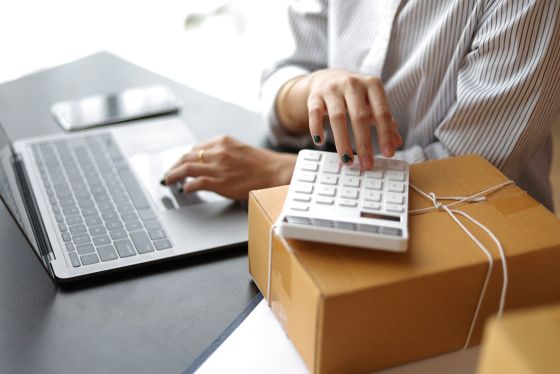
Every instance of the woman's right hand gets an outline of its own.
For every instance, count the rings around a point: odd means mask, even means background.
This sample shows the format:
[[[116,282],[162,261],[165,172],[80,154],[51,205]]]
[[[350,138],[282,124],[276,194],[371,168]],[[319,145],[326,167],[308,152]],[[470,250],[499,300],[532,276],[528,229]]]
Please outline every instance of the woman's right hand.
[[[324,140],[323,116],[328,115],[335,140],[335,146],[343,164],[353,163],[353,154],[346,117],[348,112],[351,122],[357,151],[362,169],[371,169],[374,163],[373,156],[374,152],[371,137],[371,127],[375,126],[379,141],[380,152],[386,157],[392,157],[397,149],[403,142],[396,123],[390,111],[382,83],[378,78],[336,69],[327,69],[314,72],[308,75],[296,78],[284,85],[279,94],[276,104],[276,108],[280,121],[288,131],[300,132],[307,126],[315,143],[320,145]]]

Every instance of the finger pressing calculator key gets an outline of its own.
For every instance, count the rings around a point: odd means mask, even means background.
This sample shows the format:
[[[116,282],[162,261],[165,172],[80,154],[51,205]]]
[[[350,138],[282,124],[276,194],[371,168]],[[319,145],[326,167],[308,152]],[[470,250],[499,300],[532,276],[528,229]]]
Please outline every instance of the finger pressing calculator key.
[[[277,222],[280,235],[289,238],[374,249],[402,252],[406,250],[408,239],[408,201],[409,167],[407,163],[399,160],[376,158],[373,170],[361,170],[357,156],[352,165],[346,166],[340,165],[340,159],[336,153],[306,150],[302,150],[299,154],[282,213]]]

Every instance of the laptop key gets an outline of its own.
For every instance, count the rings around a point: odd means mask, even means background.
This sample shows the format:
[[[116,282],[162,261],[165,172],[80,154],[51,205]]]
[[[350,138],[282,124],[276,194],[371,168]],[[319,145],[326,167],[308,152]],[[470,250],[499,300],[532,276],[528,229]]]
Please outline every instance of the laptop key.
[[[121,218],[124,222],[135,221],[139,218],[135,212],[127,212],[122,214],[121,213]]]
[[[68,217],[66,220],[67,225],[71,226],[74,225],[78,224],[83,222],[83,219],[79,216],[70,216],[72,217]]]
[[[80,257],[80,259],[83,265],[89,265],[97,263],[99,263],[99,259],[97,255],[98,254],[92,253]]]
[[[72,242],[65,242],[66,250],[69,252],[75,251],[75,248]]]
[[[91,216],[93,217],[89,217],[85,218],[86,225],[89,227],[103,224],[103,222],[99,216]]]
[[[74,252],[70,252],[69,255],[69,257],[71,261],[73,267],[80,267],[81,265],[80,261],[77,254]]]
[[[132,221],[134,222],[130,222],[126,223],[126,229],[130,231],[135,231],[139,230],[143,228],[142,224],[138,221]]]
[[[148,221],[144,221],[144,227],[148,230],[152,230],[159,229],[162,227],[160,223],[156,220],[146,220]]]
[[[98,213],[96,208],[85,208],[82,210],[82,214],[84,217],[88,217],[97,215]]]
[[[55,214],[55,218],[58,223],[59,221],[59,223],[64,221],[64,216],[61,214]]]
[[[167,249],[172,247],[172,246],[171,242],[167,239],[163,239],[165,240],[160,240],[154,241],[154,244],[157,250],[162,250]]]
[[[132,243],[129,239],[125,239],[123,240],[119,240],[114,242],[115,247],[118,253],[120,258],[128,257],[136,255],[136,252]]]
[[[98,225],[100,226],[94,226],[89,228],[90,235],[94,236],[106,234],[107,232],[107,231],[103,225]]]
[[[72,240],[71,235],[67,232],[62,232],[61,234],[64,242],[68,242]]]
[[[115,240],[126,238],[128,237],[128,232],[123,229],[118,229],[116,230],[110,231],[109,233],[112,239]]]
[[[102,217],[107,221],[118,219],[119,217],[118,213],[113,210],[109,211],[107,211],[102,213]]]
[[[76,235],[83,234],[87,232],[87,228],[82,224],[78,224],[76,225],[70,226],[70,232],[72,235]]]
[[[167,236],[164,230],[160,229],[156,229],[154,230],[150,230],[148,231],[149,237],[153,240],[163,239],[167,237]]]
[[[138,213],[143,221],[153,219],[157,218],[156,217],[155,213],[150,209],[142,209],[144,210],[139,210]]]
[[[59,223],[58,226],[60,231],[63,232],[64,232],[68,230],[67,226],[63,223]]]
[[[129,233],[135,246],[139,254],[140,253],[145,253],[154,251],[154,248],[148,236],[145,231],[139,231],[135,232]]]
[[[99,255],[100,259],[104,262],[114,260],[118,258],[117,252],[116,251],[113,245],[107,245],[103,246],[97,247],[97,252]]]
[[[97,236],[93,237],[93,243],[97,246],[106,245],[111,243],[111,238],[107,235],[100,235],[102,236]]]
[[[72,237],[75,244],[78,245],[87,243],[91,241],[89,234],[80,234]]]
[[[132,172],[128,169],[124,170],[119,170],[119,175],[124,185],[127,190],[132,201],[136,208],[139,209],[149,208],[150,205],[143,191],[139,185]]]
[[[87,244],[79,245],[76,247],[77,250],[80,255],[83,255],[96,252],[94,246],[90,243]]]
[[[117,219],[118,220],[114,220],[105,222],[106,226],[109,231],[119,229],[123,227],[123,225],[121,221]]]
[[[129,212],[133,210],[134,210],[134,208],[131,204],[127,203],[123,203],[125,204],[120,204],[116,206],[117,210],[121,213]]]

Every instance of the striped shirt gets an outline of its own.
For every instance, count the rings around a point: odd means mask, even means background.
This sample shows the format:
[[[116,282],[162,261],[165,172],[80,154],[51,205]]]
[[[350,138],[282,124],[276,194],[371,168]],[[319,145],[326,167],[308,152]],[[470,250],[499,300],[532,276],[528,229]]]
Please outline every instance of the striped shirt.
[[[472,153],[483,156],[552,210],[552,197],[549,179],[552,147],[551,128],[560,111],[560,0],[384,0],[299,0],[290,6],[288,15],[295,46],[290,54],[265,71],[262,77],[261,100],[265,117],[270,126],[270,140],[275,145],[301,148],[313,146],[309,134],[295,135],[286,132],[279,122],[274,109],[275,98],[282,85],[292,78],[323,68],[338,68],[378,77],[383,81],[392,114],[398,123],[405,144],[395,157],[414,162]],[[332,143],[332,132],[327,129],[326,139]]]

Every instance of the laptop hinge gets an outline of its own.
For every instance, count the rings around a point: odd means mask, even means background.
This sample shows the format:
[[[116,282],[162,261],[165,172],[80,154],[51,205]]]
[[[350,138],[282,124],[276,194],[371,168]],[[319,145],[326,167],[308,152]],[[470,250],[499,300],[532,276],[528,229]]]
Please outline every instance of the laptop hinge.
[[[27,211],[40,254],[41,259],[51,276],[55,276],[50,263],[52,261],[56,258],[52,250],[43,221],[40,215],[37,203],[34,195],[31,189],[29,180],[22,160],[19,155],[15,155],[13,159],[13,163],[22,197]]]

